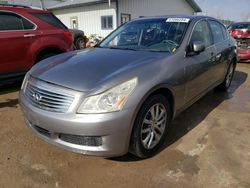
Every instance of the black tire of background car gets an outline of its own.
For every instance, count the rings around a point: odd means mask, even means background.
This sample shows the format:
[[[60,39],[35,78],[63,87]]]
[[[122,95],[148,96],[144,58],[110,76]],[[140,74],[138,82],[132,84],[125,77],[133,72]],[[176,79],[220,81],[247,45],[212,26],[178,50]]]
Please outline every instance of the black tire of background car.
[[[77,39],[76,37],[75,43],[75,47],[77,50],[86,48],[86,39],[82,37],[78,37]]]

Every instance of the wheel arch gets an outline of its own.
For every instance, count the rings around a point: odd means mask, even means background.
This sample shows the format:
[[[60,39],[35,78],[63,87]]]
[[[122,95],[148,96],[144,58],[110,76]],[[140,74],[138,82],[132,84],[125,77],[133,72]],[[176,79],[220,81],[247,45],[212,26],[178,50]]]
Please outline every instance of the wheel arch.
[[[133,124],[136,117],[140,109],[145,101],[150,97],[157,94],[161,94],[166,97],[166,98],[170,104],[171,114],[172,117],[171,118],[172,120],[175,116],[175,100],[174,93],[173,89],[166,84],[161,84],[152,88],[144,95],[140,101],[137,106],[133,117],[133,121],[132,124]]]
[[[175,115],[175,101],[174,92],[169,85],[165,84],[162,84],[158,85],[149,90],[142,98],[136,108],[132,119],[130,133],[127,142],[128,147],[127,147],[129,152],[133,152],[132,148],[131,147],[131,138],[134,127],[135,122],[139,112],[142,106],[148,98],[154,95],[161,94],[166,97],[170,105],[171,115],[171,119],[173,119]]]
[[[51,53],[59,54],[64,52],[64,51],[56,47],[48,47],[41,49],[37,54],[35,60],[35,64],[40,61],[42,57],[46,54]]]
[[[135,121],[138,114],[142,106],[146,100],[150,97],[154,95],[161,94],[167,99],[170,105],[171,114],[171,118],[172,120],[175,116],[175,102],[174,91],[168,85],[164,84],[159,84],[161,85],[158,85],[149,90],[142,98],[138,104],[135,110],[131,123],[131,127],[129,136],[128,141],[128,147],[129,149],[131,139],[131,135],[133,130]]]
[[[175,110],[175,101],[173,91],[167,87],[161,87],[159,88],[158,88],[152,91],[149,95],[144,101],[144,102],[150,97],[154,95],[160,94],[164,96],[168,101],[170,105],[171,115],[171,119],[173,119]]]

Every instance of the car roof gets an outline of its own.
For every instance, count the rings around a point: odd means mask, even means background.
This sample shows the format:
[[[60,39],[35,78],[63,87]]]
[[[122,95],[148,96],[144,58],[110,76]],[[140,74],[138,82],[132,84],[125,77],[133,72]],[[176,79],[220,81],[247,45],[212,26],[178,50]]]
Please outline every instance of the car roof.
[[[236,22],[231,25],[245,24],[250,24],[250,22]]]
[[[144,17],[142,16],[139,18],[134,19],[133,21],[136,20],[134,21],[139,20],[148,20],[161,19],[176,18],[186,18],[192,20],[197,20],[207,18],[207,19],[211,19],[219,21],[219,20],[216,19],[212,17],[207,16],[191,15],[164,15],[162,16],[151,16],[147,17],[149,16],[145,17],[147,16]]]

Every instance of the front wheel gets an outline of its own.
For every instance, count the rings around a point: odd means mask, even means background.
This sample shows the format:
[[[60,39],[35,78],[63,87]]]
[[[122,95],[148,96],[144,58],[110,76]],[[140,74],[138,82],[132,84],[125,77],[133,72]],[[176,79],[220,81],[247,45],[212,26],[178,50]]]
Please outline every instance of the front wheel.
[[[230,87],[234,74],[235,70],[235,66],[234,62],[231,62],[228,68],[226,76],[222,84],[221,84],[215,89],[222,91],[228,91],[226,90]]]
[[[169,103],[166,98],[162,95],[157,94],[153,96],[146,100],[142,106],[137,116],[134,124],[133,131],[131,137],[130,152],[135,155],[141,158],[147,158],[157,153],[161,146],[163,145],[169,125],[171,118],[170,107]]]

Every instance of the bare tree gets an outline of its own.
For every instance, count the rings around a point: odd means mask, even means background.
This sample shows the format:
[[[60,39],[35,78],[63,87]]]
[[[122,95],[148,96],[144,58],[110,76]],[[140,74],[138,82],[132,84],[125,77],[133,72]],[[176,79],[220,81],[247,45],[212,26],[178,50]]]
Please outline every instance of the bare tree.
[[[40,0],[42,10],[43,9],[45,9],[45,5],[44,0]]]
[[[241,17],[242,21],[250,21],[250,13],[249,12],[247,13],[242,13]]]
[[[218,19],[223,20],[225,19],[224,14],[221,10],[220,11],[218,7],[214,16],[215,17]]]

